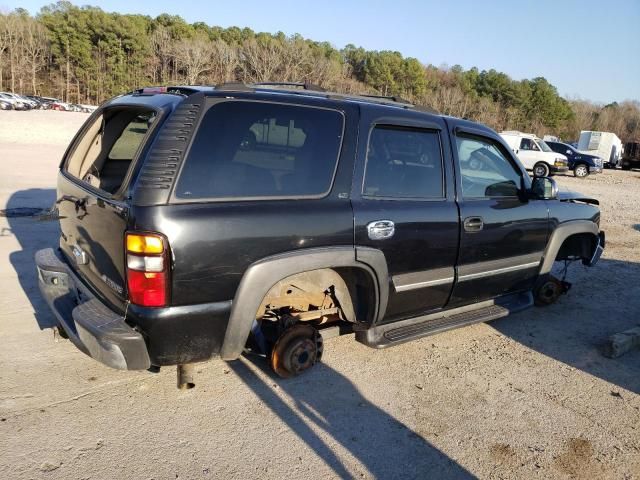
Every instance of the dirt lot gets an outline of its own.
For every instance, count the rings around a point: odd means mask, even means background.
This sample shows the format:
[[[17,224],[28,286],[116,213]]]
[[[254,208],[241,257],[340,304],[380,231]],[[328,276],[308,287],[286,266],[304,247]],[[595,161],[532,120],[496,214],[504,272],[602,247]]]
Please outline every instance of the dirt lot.
[[[159,374],[123,372],[108,369],[80,353],[69,342],[54,338],[51,317],[38,295],[32,258],[35,250],[56,243],[56,223],[0,217],[0,479],[154,478],[159,479],[254,478],[560,478],[640,478],[640,349],[613,361],[602,356],[599,349],[609,335],[640,324],[640,172],[608,172],[582,180],[558,176],[561,186],[599,197],[608,244],[599,266],[588,271],[580,265],[570,270],[574,288],[555,305],[428,338],[384,351],[371,350],[345,336],[327,343],[323,364],[300,378],[284,381],[271,376],[260,362],[246,358],[229,364],[218,360],[199,365],[196,388],[186,392],[176,390],[174,369],[163,369]],[[67,142],[87,115],[71,112],[0,112],[0,208],[49,207],[54,200],[55,170]]]

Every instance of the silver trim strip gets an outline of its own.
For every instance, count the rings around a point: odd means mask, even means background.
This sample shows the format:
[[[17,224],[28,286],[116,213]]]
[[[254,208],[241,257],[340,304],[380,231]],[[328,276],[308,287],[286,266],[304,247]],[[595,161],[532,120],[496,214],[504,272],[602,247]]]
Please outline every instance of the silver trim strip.
[[[465,275],[459,276],[459,281],[465,281],[505,273],[537,267],[540,265],[540,261],[537,261],[524,264],[501,268],[482,272],[473,273]]]
[[[455,279],[455,272],[453,267],[446,267],[434,269],[395,275],[391,278],[396,292],[402,292],[441,285],[453,283]]]
[[[394,281],[395,292],[402,292],[417,289],[429,287],[451,283],[454,281],[454,277],[443,278],[434,280],[415,283],[397,286],[396,286]]]
[[[540,262],[544,252],[536,252],[536,253],[512,256],[483,261],[459,265],[457,268],[458,277],[464,277],[468,275],[478,274],[515,266],[519,266],[534,262]]]

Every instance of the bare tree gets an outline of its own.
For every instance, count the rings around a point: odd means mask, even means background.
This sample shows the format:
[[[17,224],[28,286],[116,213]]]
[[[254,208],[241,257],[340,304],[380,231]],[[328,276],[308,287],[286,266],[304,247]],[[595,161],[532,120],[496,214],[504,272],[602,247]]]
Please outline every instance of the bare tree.
[[[169,79],[169,68],[173,58],[174,58],[174,47],[170,32],[167,28],[161,25],[155,30],[151,36],[151,43],[158,65],[157,67],[156,80],[161,83],[166,83]]]
[[[236,80],[237,70],[240,64],[240,60],[237,48],[229,45],[223,41],[218,39],[212,43],[212,47],[210,63],[211,71],[210,77],[214,83],[224,83]]]
[[[9,47],[8,32],[8,15],[0,14],[0,90],[4,90],[3,83],[3,67],[5,63],[5,56],[7,56],[7,52]]]
[[[280,44],[273,39],[269,39],[260,40],[252,39],[245,41],[242,46],[241,54],[243,59],[241,71],[242,80],[249,83],[267,81],[275,79],[281,64],[281,51]]]
[[[9,60],[10,80],[10,87],[11,91],[15,91],[16,78],[17,74],[17,64],[20,57],[18,50],[20,43],[20,37],[19,33],[20,27],[19,17],[13,13],[5,17],[3,32],[5,47],[8,53]]]
[[[46,65],[46,54],[48,47],[48,40],[43,26],[34,19],[30,18],[24,18],[22,28],[22,40],[23,53],[22,57],[29,71],[31,79],[31,88],[34,95],[37,93],[37,78],[38,72]]]
[[[202,34],[198,34],[192,38],[180,40],[175,46],[173,50],[173,54],[176,63],[180,69],[184,71],[185,79],[188,84],[196,84],[201,75],[211,70],[212,67],[211,62],[213,54],[213,45],[206,35]]]

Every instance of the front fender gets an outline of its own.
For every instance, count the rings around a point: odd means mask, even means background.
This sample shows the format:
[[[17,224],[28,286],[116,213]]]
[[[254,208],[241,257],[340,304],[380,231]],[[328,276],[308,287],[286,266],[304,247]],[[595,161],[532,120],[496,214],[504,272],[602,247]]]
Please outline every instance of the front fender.
[[[590,220],[572,220],[558,225],[552,233],[544,253],[540,271],[540,275],[548,274],[551,270],[560,249],[565,240],[572,235],[576,234],[585,233],[592,234],[597,241],[596,245],[599,245],[599,228],[597,224]]]

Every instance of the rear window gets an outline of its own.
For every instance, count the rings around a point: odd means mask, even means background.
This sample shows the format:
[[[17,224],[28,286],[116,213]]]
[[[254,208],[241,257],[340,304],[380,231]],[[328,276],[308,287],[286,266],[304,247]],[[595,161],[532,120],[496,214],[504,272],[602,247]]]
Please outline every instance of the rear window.
[[[224,102],[210,108],[204,116],[194,140],[176,186],[175,197],[182,199],[222,198],[237,198],[322,196],[328,193],[331,187],[342,140],[344,119],[341,113],[333,110],[309,107],[257,102]]]
[[[115,108],[106,110],[100,115],[87,127],[83,136],[78,139],[71,154],[64,165],[64,170],[73,176],[94,187],[111,194],[116,193],[120,188],[131,166],[132,162],[156,116],[156,112],[144,109],[127,107],[128,108]]]

